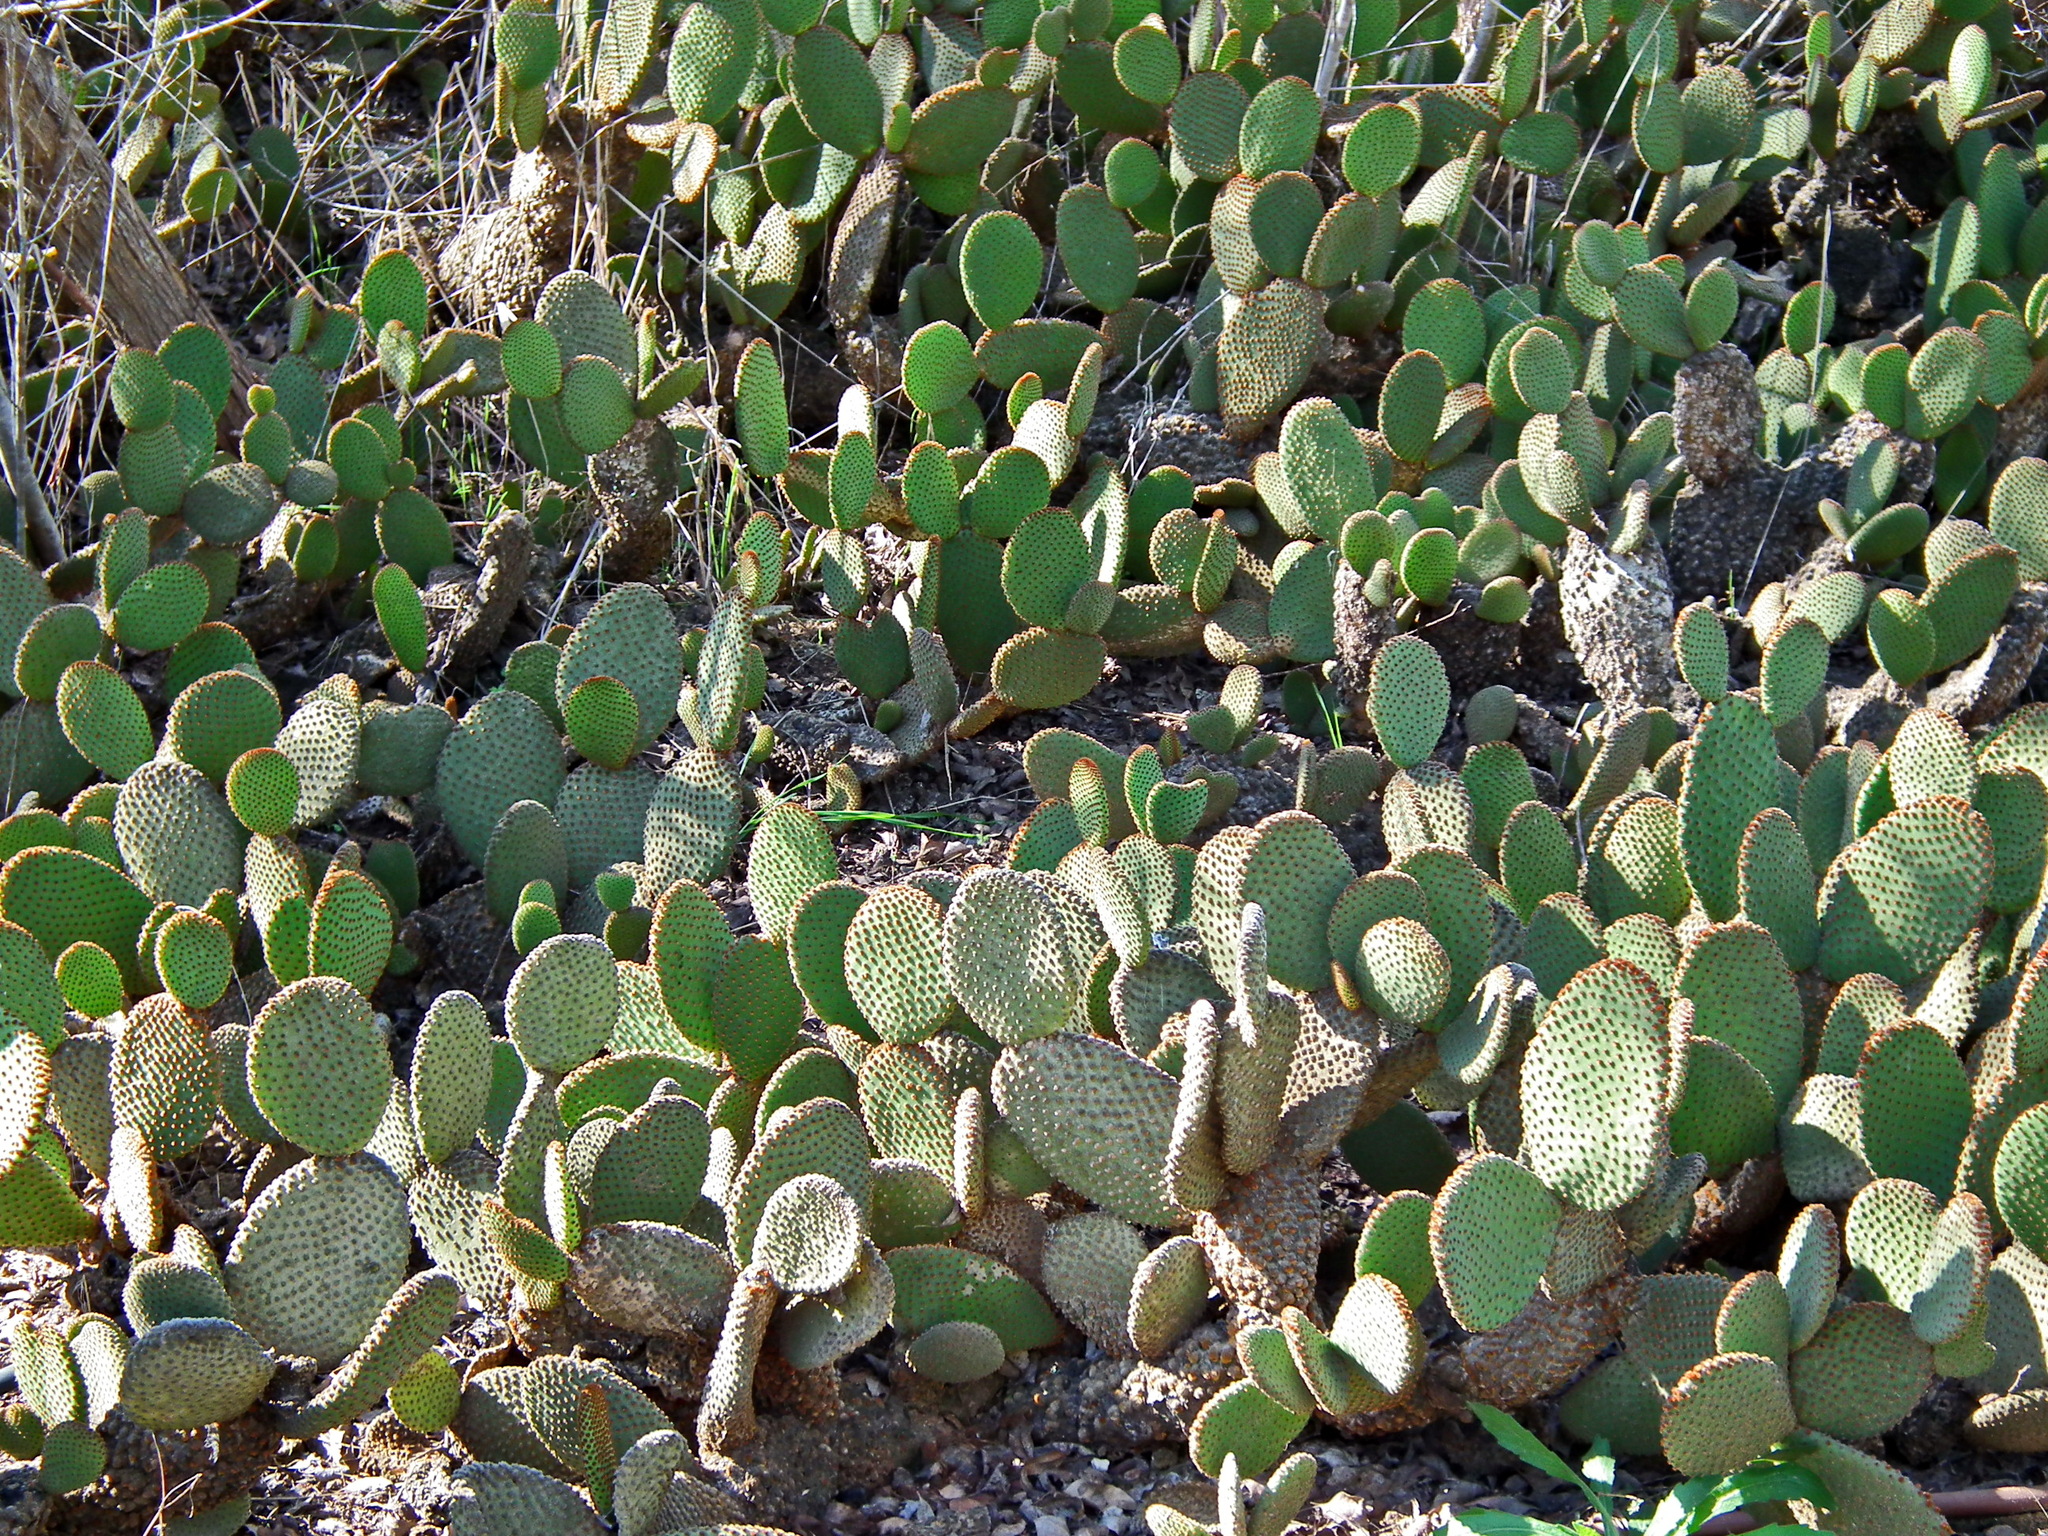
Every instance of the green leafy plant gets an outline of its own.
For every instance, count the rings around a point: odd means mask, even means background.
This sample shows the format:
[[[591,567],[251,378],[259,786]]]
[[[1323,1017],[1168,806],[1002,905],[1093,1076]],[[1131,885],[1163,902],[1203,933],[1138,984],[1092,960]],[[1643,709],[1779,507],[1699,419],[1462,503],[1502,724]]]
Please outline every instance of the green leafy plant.
[[[1688,1479],[1654,1502],[1617,1492],[1615,1459],[1602,1442],[1595,1445],[1577,1470],[1511,1416],[1484,1403],[1468,1402],[1467,1407],[1497,1442],[1534,1470],[1576,1487],[1591,1507],[1588,1519],[1568,1525],[1521,1515],[1482,1511],[1454,1515],[1446,1528],[1463,1536],[1688,1536],[1719,1516],[1736,1511],[1798,1499],[1824,1511],[1833,1505],[1824,1481],[1799,1461],[1773,1455],[1727,1475]],[[1789,1536],[1805,1526],[1775,1523],[1751,1527],[1760,1532]]]

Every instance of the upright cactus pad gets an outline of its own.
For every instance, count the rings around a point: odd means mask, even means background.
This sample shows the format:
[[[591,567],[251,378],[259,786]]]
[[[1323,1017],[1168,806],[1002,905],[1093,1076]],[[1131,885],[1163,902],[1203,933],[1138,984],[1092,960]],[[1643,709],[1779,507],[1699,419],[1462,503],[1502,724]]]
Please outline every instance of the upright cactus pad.
[[[343,1157],[363,1150],[384,1114],[393,1081],[389,1050],[366,1001],[352,985],[332,977],[310,977],[281,990],[259,1015],[249,1045],[248,1074],[251,1092],[266,1118],[294,1143],[317,1155]]]

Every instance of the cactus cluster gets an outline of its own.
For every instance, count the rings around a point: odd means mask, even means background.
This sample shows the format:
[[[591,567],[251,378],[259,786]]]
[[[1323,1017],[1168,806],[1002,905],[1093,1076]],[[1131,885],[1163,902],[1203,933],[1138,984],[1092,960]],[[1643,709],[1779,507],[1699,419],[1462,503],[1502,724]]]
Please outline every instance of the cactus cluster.
[[[1965,1435],[1988,1450],[2048,1453],[2048,704],[2022,703],[2048,625],[2048,226],[2037,46],[2010,0],[1562,0],[1519,10],[1429,3],[699,0],[509,1],[475,42],[514,193],[431,254],[392,245],[288,299],[262,381],[204,324],[23,375],[29,419],[83,379],[105,398],[107,439],[77,474],[72,552],[45,568],[0,545],[0,1243],[113,1266],[119,1309],[23,1315],[0,1442],[63,1511],[93,1511],[134,1478],[139,1435],[281,1446],[378,1414],[459,1454],[447,1522],[455,1536],[751,1533],[765,1402],[813,1399],[858,1355],[932,1401],[1064,1344],[1154,1374],[1214,1495],[1149,1509],[1157,1536],[1282,1536],[1314,1489],[1308,1429],[1372,1435],[1554,1400],[1563,1434],[1705,1479],[1789,1459],[1827,1485],[1829,1530],[1921,1536],[1947,1527],[1872,1447],[1945,1379],[1972,1394]],[[168,241],[251,216],[281,241],[311,228],[300,146],[223,99],[228,61],[264,21],[196,0],[70,83]],[[986,733],[1014,736],[1036,809],[972,861],[853,880],[838,836],[871,784]],[[1920,156],[1888,231],[1918,310],[1882,304],[1799,221]],[[1136,746],[1019,725],[1174,656],[1209,687]],[[591,1326],[695,1360],[696,1413],[561,1341]],[[231,1232],[194,1224],[177,1182],[219,1152],[246,1170]],[[246,1517],[255,1468],[171,1495],[165,1522],[226,1531]],[[1372,1197],[1333,1262],[1321,1173],[1341,1155]],[[769,662],[795,626],[838,697],[794,707]],[[486,979],[448,986],[440,906],[467,901]],[[349,637],[309,673],[271,648],[316,613]],[[505,1322],[518,1355],[459,1360],[463,1312]],[[378,5],[348,46],[380,57],[415,22]],[[572,240],[552,198],[582,177],[604,202]],[[1565,719],[1516,689],[1569,661]],[[820,405],[807,348],[841,367]]]
[[[1894,1476],[1850,1445],[1897,1423],[1939,1374],[1984,1391],[1970,1432],[1994,1447],[2046,1444],[2029,1373],[2048,1325],[2048,1075],[2038,1047],[2048,731],[2032,705],[1977,741],[1933,708],[1908,714],[1888,749],[1821,747],[1800,771],[1783,754],[1822,677],[1772,643],[1753,689],[1731,688],[1720,620],[1680,625],[1676,663],[1707,703],[1689,733],[1665,710],[1607,721],[1543,779],[1508,741],[1476,740],[1445,762],[1453,692],[1434,649],[1401,635],[1376,654],[1352,811],[1315,803],[1229,825],[1236,780],[1149,745],[1127,756],[1075,732],[1040,732],[1024,757],[1043,802],[996,864],[867,890],[844,879],[828,825],[742,776],[754,592],[734,591],[704,636],[684,636],[652,589],[622,585],[559,645],[551,693],[499,687],[445,731],[428,784],[520,959],[501,1020],[465,991],[436,997],[400,1071],[372,995],[406,950],[393,929],[418,881],[400,845],[342,844],[317,872],[296,831],[365,792],[368,711],[339,686],[205,734],[215,778],[163,747],[121,779],[81,788],[64,816],[30,805],[0,825],[19,847],[0,867],[8,1144],[0,1238],[23,1247],[110,1240],[135,1254],[119,1318],[20,1325],[14,1347],[47,1490],[67,1495],[100,1476],[108,1415],[163,1433],[260,1414],[299,1440],[376,1407],[463,1445],[476,1531],[512,1530],[498,1507],[597,1511],[641,1479],[732,1514],[659,1407],[622,1377],[554,1354],[456,1379],[435,1347],[461,1306],[535,1316],[574,1302],[611,1327],[711,1349],[694,1450],[707,1466],[743,1465],[760,1437],[753,1390],[764,1361],[815,1372],[892,1331],[907,1371],[945,1385],[979,1378],[1073,1329],[1110,1356],[1168,1361],[1195,1328],[1223,1324],[1238,1364],[1187,1426],[1191,1453],[1230,1501],[1245,1478],[1266,1486],[1254,1523],[1292,1516],[1313,1466],[1287,1447],[1314,1417],[1353,1432],[1427,1421],[1467,1396],[1512,1407],[1561,1390],[1565,1429],[1706,1476],[1778,1450],[1888,1498]],[[1768,1167],[1800,1203],[1774,1272],[1676,1269],[1717,1191]],[[171,1214],[164,1174],[219,1128],[254,1147],[247,1210],[225,1254]],[[1318,1170],[1339,1149],[1380,1194],[1340,1295],[1321,1288]],[[627,731],[575,725],[595,679],[659,734],[672,696],[696,745],[662,773],[640,764]],[[1362,873],[1332,829],[1375,803],[1389,860]],[[711,893],[742,845],[755,932],[736,933]],[[1466,1113],[1475,1153],[1459,1162],[1416,1103]],[[308,1398],[266,1399],[284,1358],[328,1372]],[[63,728],[108,757],[106,713],[71,712]],[[1204,734],[1242,738],[1234,677]],[[1458,1331],[1432,1344],[1416,1318],[1438,1293]],[[60,674],[125,682],[91,657]],[[230,667],[192,689],[256,680]]]
[[[822,584],[840,666],[896,749],[917,757],[1012,714],[1075,702],[1113,659],[1184,653],[1338,673],[1388,631],[1451,624],[1476,670],[1513,655],[1532,612],[1562,615],[1602,697],[1666,705],[1675,679],[1661,650],[1612,663],[1611,605],[1660,611],[1734,581],[1757,647],[1790,616],[1813,620],[1832,647],[1861,642],[1887,682],[1903,690],[1977,659],[2021,586],[2048,571],[2039,507],[2048,472],[1999,433],[2025,404],[2048,312],[2037,278],[2048,230],[2028,200],[2031,57],[2007,7],[1898,5],[1867,27],[1818,8],[1776,78],[1746,10],[1572,6],[1491,28],[1455,83],[1434,82],[1452,41],[1375,14],[1338,38],[1300,7],[1181,17],[1105,6],[849,16],[708,0],[684,17],[632,11],[596,31],[522,3],[493,27],[494,125],[537,168],[571,125],[613,125],[647,151],[633,200],[704,231],[703,265],[622,256],[607,273],[641,309],[631,320],[598,275],[569,269],[531,285],[530,314],[435,328],[432,275],[400,249],[375,256],[348,302],[295,298],[287,354],[248,395],[239,462],[216,461],[212,426],[231,402],[228,361],[201,327],[111,359],[107,384],[124,428],[118,467],[87,478],[90,513],[171,519],[188,543],[110,572],[107,627],[142,650],[170,646],[232,597],[228,552],[255,538],[279,578],[328,587],[365,577],[392,653],[410,674],[437,669],[418,592],[455,552],[425,472],[450,412],[498,410],[527,476],[503,494],[553,523],[564,500],[661,436],[701,495],[734,488],[780,502],[804,538],[757,511],[736,541],[757,608],[773,603],[792,564]],[[1925,303],[1916,325],[1862,335],[1825,273],[1799,286],[1742,261],[1726,221],[1781,177],[1840,163],[1863,135],[1916,118],[1959,192],[1925,233]],[[792,420],[775,342],[756,338],[727,371],[657,320],[663,296],[700,282],[739,325],[771,323],[798,301],[819,248],[827,319],[853,374],[827,438]],[[1782,467],[1808,464],[1849,424],[1817,511],[1847,558],[1797,591],[1738,568],[1713,521]],[[213,37],[184,7],[158,23],[160,90],[122,155],[145,169],[169,153],[159,107],[212,125],[177,138],[194,187],[227,178],[217,90],[197,72]],[[1102,452],[1115,401],[1170,384],[1242,446],[1194,467]],[[601,684],[575,710],[599,764],[659,729]],[[693,399],[711,379],[740,451],[711,453]],[[1072,117],[1072,146],[1021,127],[1046,102]],[[1335,375],[1365,377],[1360,396],[1313,391]],[[963,706],[950,672],[988,683]]]

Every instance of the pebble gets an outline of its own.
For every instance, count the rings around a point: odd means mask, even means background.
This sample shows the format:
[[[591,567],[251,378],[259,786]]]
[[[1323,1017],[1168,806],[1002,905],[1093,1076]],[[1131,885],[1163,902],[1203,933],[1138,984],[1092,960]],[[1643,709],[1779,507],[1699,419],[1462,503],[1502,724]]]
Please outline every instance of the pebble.
[[[1033,1536],[1070,1536],[1070,1529],[1066,1519],[1056,1515],[1045,1515],[1037,1517],[1033,1529]]]
[[[1315,1506],[1325,1519],[1333,1523],[1343,1524],[1361,1522],[1366,1512],[1366,1504],[1355,1495],[1347,1492],[1340,1492]]]

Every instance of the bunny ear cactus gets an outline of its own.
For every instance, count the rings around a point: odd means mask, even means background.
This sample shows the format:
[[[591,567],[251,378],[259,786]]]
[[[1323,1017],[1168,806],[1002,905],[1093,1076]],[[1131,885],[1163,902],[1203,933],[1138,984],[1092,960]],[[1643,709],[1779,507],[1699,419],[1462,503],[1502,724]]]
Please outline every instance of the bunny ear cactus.
[[[1403,768],[1412,767],[1433,752],[1445,727],[1451,694],[1441,660],[1426,642],[1405,635],[1389,643],[1374,658],[1367,708],[1377,734],[1390,759]]]
[[[258,1406],[286,1355],[329,1373],[261,1411],[294,1437],[323,1433],[388,1399],[399,1422],[464,1446],[448,1517],[457,1534],[735,1527],[656,1408],[603,1366],[558,1355],[481,1371],[437,1350],[458,1300],[707,1347],[699,1448],[713,1459],[775,1445],[753,1403],[893,1331],[908,1375],[977,1382],[1071,1324],[1106,1353],[1198,1386],[1190,1450],[1220,1488],[1200,1519],[1155,1505],[1154,1529],[1279,1536],[1314,1474],[1287,1446],[1313,1414],[1358,1432],[1434,1415],[1447,1379],[1482,1401],[1534,1403],[1570,1361],[1566,1429],[1713,1478],[1768,1454],[1827,1476],[1844,1530],[1932,1530],[1918,1494],[1850,1444],[1892,1427],[1939,1373],[1986,1392],[1967,1431],[1987,1444],[2048,1445],[2033,1366],[2048,1308],[2041,880],[2048,732],[2012,703],[2043,570],[2042,461],[2012,449],[2047,308],[2008,18],[1895,3],[1758,42],[1715,6],[1548,31],[1536,17],[1414,50],[1369,6],[1340,38],[1299,6],[1194,7],[1185,27],[1099,1],[919,17],[871,3],[622,0],[598,24],[516,0],[490,26],[491,125],[517,152],[506,195],[435,258],[377,253],[346,303],[291,299],[278,360],[252,388],[210,327],[94,363],[116,434],[78,485],[78,552],[0,553],[0,754],[11,786],[0,856],[0,1238],[130,1246],[127,1322],[23,1328],[13,1351],[26,1402],[0,1429],[55,1492],[125,1471],[111,1410],[168,1437]],[[1044,730],[1021,753],[1039,808],[981,867],[844,879],[883,781],[1024,710],[1070,708],[1181,653],[1227,667],[1155,748]],[[1961,193],[1916,236],[1919,324],[1880,337],[1797,200],[1780,282],[1714,244],[1747,193],[1912,111]],[[242,86],[167,31],[114,169],[176,232],[248,200],[268,220],[307,169],[276,129],[213,143]],[[673,197],[704,243],[557,272],[578,193],[553,140],[557,106],[654,146],[612,210],[614,246]],[[747,329],[810,304],[810,252],[845,378],[818,395],[781,334],[674,357],[654,298],[685,281]],[[230,1129],[256,1148],[226,1259],[179,1223],[174,1168]],[[1318,1168],[1336,1143],[1376,1195],[1348,1283],[1318,1290]],[[513,456],[480,522],[451,523],[445,451],[501,404]],[[625,569],[627,524],[667,551],[675,513],[711,594],[693,620]],[[1564,194],[1533,254],[1474,212],[1495,163]],[[1538,688],[1558,610],[1600,706],[1573,718]],[[309,679],[264,679],[285,629],[362,622]],[[847,708],[792,697],[821,596]],[[1742,525],[1780,479],[1816,504],[1829,549],[1796,575],[1810,524]],[[1669,1272],[1785,1217],[1776,1269]],[[30,436],[67,378],[64,348],[21,382]],[[470,911],[497,936],[497,981],[460,940]],[[1459,1335],[1426,1342],[1415,1321],[1439,1287]]]

